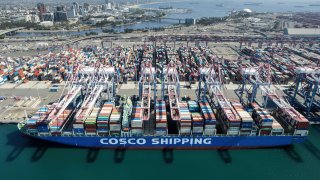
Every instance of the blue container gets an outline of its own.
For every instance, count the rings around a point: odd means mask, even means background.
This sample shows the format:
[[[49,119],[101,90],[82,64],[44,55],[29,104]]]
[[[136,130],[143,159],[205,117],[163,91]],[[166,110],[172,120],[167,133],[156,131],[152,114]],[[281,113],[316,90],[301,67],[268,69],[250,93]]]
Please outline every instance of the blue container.
[[[49,109],[45,107],[41,107],[41,109],[40,107],[38,111],[41,112],[47,112],[48,110]]]
[[[158,127],[157,126],[156,131],[167,131],[167,128],[163,127]]]
[[[43,125],[39,126],[40,125],[37,126],[38,130],[42,129],[43,130],[49,130],[48,126]]]
[[[106,128],[97,128],[98,133],[99,132],[104,131],[108,131],[108,129]]]
[[[38,132],[49,132],[49,130],[47,129],[38,129]]]
[[[84,133],[84,129],[82,128],[74,128],[73,131],[75,133]]]

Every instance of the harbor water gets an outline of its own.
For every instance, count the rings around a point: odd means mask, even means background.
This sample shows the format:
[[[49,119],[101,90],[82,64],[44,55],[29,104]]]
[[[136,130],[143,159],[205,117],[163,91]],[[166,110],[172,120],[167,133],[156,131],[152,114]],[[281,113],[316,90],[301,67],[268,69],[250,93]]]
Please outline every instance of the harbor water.
[[[320,126],[314,124],[310,129],[310,135],[305,143],[293,145],[288,147],[265,149],[235,150],[175,150],[171,151],[151,150],[130,150],[124,151],[118,150],[77,148],[44,142],[26,137],[20,134],[15,125],[0,125],[0,172],[3,179],[19,180],[24,179],[40,180],[44,178],[48,180],[65,179],[124,179],[128,180],[133,179],[146,179],[161,180],[170,178],[175,179],[206,179],[210,178],[215,179],[234,179],[245,180],[252,179],[267,180],[271,179],[310,180],[320,180],[320,172],[316,170],[320,162]]]

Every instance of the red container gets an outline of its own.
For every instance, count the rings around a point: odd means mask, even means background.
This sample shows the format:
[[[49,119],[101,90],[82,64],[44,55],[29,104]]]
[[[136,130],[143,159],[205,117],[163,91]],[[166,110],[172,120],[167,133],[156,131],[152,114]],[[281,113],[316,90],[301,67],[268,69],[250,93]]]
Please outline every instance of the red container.
[[[166,119],[162,119],[160,120],[156,120],[156,123],[166,123],[168,121]]]
[[[61,135],[61,132],[51,132],[52,135]]]
[[[296,128],[299,129],[308,129],[309,125],[309,122],[299,122],[296,124]]]
[[[160,112],[159,111],[155,113],[157,114],[155,115],[160,116],[166,116],[166,112],[162,112],[164,111]]]
[[[272,130],[260,130],[260,135],[270,135],[271,131]]]

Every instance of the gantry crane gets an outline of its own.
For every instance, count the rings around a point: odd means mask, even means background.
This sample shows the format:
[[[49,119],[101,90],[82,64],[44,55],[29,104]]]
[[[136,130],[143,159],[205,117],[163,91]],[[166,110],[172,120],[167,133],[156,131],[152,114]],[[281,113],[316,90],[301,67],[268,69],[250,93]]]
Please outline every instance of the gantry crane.
[[[179,73],[178,75],[177,67],[174,61],[170,61],[169,63],[164,69],[162,73],[162,86],[161,91],[162,89],[162,99],[164,99],[166,89],[167,91],[167,92],[170,108],[171,112],[171,116],[173,120],[180,120],[180,110],[179,106],[180,90]]]
[[[110,100],[114,97],[113,90],[114,76],[115,72],[113,67],[104,67],[103,65],[99,64],[95,64],[95,67],[91,67],[83,68],[81,72],[84,73],[88,74],[88,77],[90,77],[87,87],[84,100],[81,106],[78,110],[75,116],[75,119],[86,119],[92,111],[94,107],[98,100],[102,99],[102,94],[103,92],[107,92],[108,98],[107,96],[106,100]]]
[[[73,104],[73,109],[75,109],[80,104],[76,104],[78,98],[82,93],[82,84],[86,84],[89,80],[91,78],[80,73],[83,67],[82,65],[79,65],[74,67],[74,72],[70,77],[66,83],[65,89],[63,90],[67,89],[68,91],[66,95],[61,98],[59,98],[58,103],[53,104],[52,107],[53,109],[48,116],[49,126],[55,126],[59,127],[54,131],[58,131],[61,132],[67,120],[65,121],[60,125],[58,125],[58,120],[59,118],[65,111],[70,104]],[[62,93],[61,97],[63,95],[62,91]]]
[[[75,118],[80,118],[80,116],[84,118],[88,116],[100,96],[102,92],[107,92],[108,98],[110,100],[114,97],[115,91],[114,85],[115,81],[114,74],[114,68],[110,67],[105,67],[101,65],[94,64],[93,66],[85,66],[81,64],[77,64],[74,68],[74,72],[66,82],[67,83],[65,87],[68,91],[66,95],[59,99],[58,102],[53,105],[53,109],[49,115],[48,120],[50,121],[49,125],[58,124],[57,122],[59,118],[59,116],[63,114],[66,109],[67,111],[69,104],[73,103],[72,109],[72,113],[75,113],[75,110],[77,110]],[[55,131],[62,131],[64,126],[65,126],[68,119]],[[80,95],[83,100],[78,102],[77,100]]]
[[[213,106],[213,107],[217,109],[221,109],[224,111],[228,110],[229,112],[227,116],[229,116],[227,118],[231,120],[237,120],[238,116],[236,112],[229,101],[225,96],[223,90],[223,84],[221,78],[221,71],[220,64],[218,63],[212,63],[214,64],[204,66],[204,67],[200,68],[200,76],[199,83],[197,91],[198,99],[198,101],[204,101],[208,100]],[[208,94],[209,96],[206,95]]]
[[[244,103],[251,103],[255,101],[256,101],[256,99],[257,93],[259,88],[265,88],[265,87],[269,88],[271,84],[271,67],[269,63],[259,63],[261,64],[257,67],[247,67],[249,68],[240,67],[240,69],[242,76],[242,83],[236,91],[237,95],[238,95],[241,102]],[[246,95],[247,97],[247,102],[244,102],[245,100],[243,96]],[[264,105],[266,105],[267,98],[266,97]]]
[[[320,79],[320,68],[318,67],[297,67],[295,70],[296,75],[295,89],[291,99],[293,103],[298,105],[303,108],[306,109],[306,115],[310,117],[308,118],[314,119],[312,118],[311,117],[311,112],[313,108],[320,108],[320,99],[319,101],[320,93],[320,89],[319,85]],[[297,95],[301,96],[303,98],[302,102],[297,99]],[[315,121],[319,120],[319,118],[314,118]]]
[[[139,82],[139,97],[141,101],[142,116],[142,120],[149,120],[150,116],[151,99],[152,89],[152,85],[153,87],[154,95],[154,99],[156,99],[156,83],[155,70],[152,66],[152,64],[150,60],[146,60],[142,63],[141,68],[141,74]]]

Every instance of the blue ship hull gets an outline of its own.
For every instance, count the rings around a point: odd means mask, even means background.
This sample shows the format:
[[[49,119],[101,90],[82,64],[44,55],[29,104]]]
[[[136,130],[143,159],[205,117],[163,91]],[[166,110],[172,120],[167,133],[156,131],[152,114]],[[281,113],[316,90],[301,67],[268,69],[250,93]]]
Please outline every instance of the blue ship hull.
[[[305,141],[307,137],[305,136],[200,136],[196,137],[166,136],[152,136],[130,137],[116,137],[108,136],[104,137],[100,136],[40,136],[31,136],[33,137],[44,140],[62,144],[80,147],[99,148],[123,148],[146,149],[164,149],[168,148],[175,149],[230,149],[253,148],[259,148],[276,147],[290,145],[296,143],[301,143]]]

